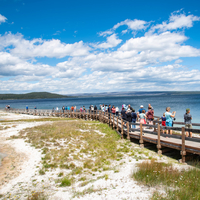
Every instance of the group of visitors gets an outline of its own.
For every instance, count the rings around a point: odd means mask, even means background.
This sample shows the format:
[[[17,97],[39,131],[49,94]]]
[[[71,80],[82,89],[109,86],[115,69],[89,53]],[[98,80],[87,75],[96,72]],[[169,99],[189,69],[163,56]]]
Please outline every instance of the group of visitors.
[[[148,111],[147,112],[143,105],[140,106],[140,108],[136,114],[135,109],[132,108],[130,104],[129,104],[127,108],[126,105],[123,104],[122,107],[121,115],[123,120],[127,120],[125,121],[136,123],[136,121],[138,121],[143,124],[145,124],[147,123],[151,125],[152,124],[153,124],[154,115],[154,111],[152,106],[149,103],[148,107]],[[135,128],[135,125],[132,125],[132,128]]]
[[[143,105],[142,104],[137,112],[132,108],[130,104],[128,106],[124,104],[123,103],[121,110],[121,118],[126,121],[130,122],[135,123],[138,121],[143,124],[146,124],[153,125],[154,115],[154,110],[150,103],[149,105],[148,103],[148,110],[145,109]],[[165,112],[161,118],[162,122],[163,135],[166,131],[166,134],[168,134],[172,135],[172,130],[168,130],[164,128],[165,126],[169,127],[173,127],[173,122],[175,119],[176,111],[170,112],[171,108],[167,107]],[[118,107],[113,106],[104,104],[101,104],[98,109],[96,105],[95,106],[91,105],[89,107],[89,112],[94,112],[98,110],[100,110],[104,112],[107,112],[116,116],[119,116],[120,111]],[[192,117],[190,113],[190,109],[188,107],[185,114],[184,115],[185,128],[188,129],[192,129],[192,122],[191,124]],[[77,110],[75,105],[70,107],[68,106],[63,106],[62,108],[63,114],[66,110],[74,112]],[[192,136],[192,132],[190,131],[186,131],[186,137],[190,136],[191,138]],[[85,106],[81,106],[83,107],[80,107],[80,112],[86,112],[86,110]],[[132,128],[136,128],[136,126],[132,124]],[[54,108],[53,107],[52,112],[54,112]],[[26,108],[28,111],[28,106]],[[58,112],[58,107],[56,109]]]
[[[171,108],[167,106],[166,111],[161,118],[162,122],[162,126],[174,127],[173,126],[173,120],[175,120],[176,111],[170,112]],[[191,119],[192,121],[192,115],[190,114],[190,110],[188,107],[186,110],[186,114],[185,112],[184,117],[185,128],[188,129],[192,129],[192,124]],[[186,131],[186,137],[192,137],[192,131]],[[172,134],[172,130],[168,131],[169,130],[166,130],[166,134],[170,133],[171,136]],[[165,133],[165,129],[163,127],[163,134]]]

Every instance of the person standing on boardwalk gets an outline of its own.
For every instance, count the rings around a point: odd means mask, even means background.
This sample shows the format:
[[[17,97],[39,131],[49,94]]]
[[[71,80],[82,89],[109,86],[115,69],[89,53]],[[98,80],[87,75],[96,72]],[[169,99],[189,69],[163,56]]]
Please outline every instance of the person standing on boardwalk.
[[[26,105],[26,110],[28,113],[28,105]]]
[[[136,115],[135,110],[134,108],[131,114],[132,118],[132,123],[136,123],[137,117],[137,113]],[[136,128],[136,125],[132,125],[132,128]]]
[[[149,125],[153,125],[154,115],[154,109],[153,111],[151,107],[152,106],[148,107],[148,112],[146,113],[147,119],[147,121]],[[152,128],[151,126],[150,128]]]
[[[64,105],[62,108],[63,114],[65,110],[65,109]]]
[[[139,114],[142,113],[143,109],[144,110],[146,114],[146,109],[144,109],[143,105],[141,105],[139,111],[138,109]]]
[[[188,108],[187,107],[186,112],[184,115],[185,128],[188,129],[192,129],[192,125],[191,121],[192,119],[192,115],[190,113],[190,109]],[[187,130],[186,132],[186,136],[187,138],[190,134],[190,137],[192,137],[192,131],[189,130],[189,135]]]
[[[120,115],[119,114],[119,109],[120,108],[116,107],[116,116]]]
[[[115,115],[116,111],[116,109],[114,105],[113,104],[111,111],[112,109],[112,114]]]
[[[145,114],[146,111],[144,110],[142,110],[142,113],[138,113],[138,118],[140,118],[140,123],[142,124],[146,124],[146,118],[147,118]]]
[[[176,111],[172,111],[174,112],[170,113],[171,108],[169,107],[167,107],[166,110],[165,114],[166,120],[166,126],[168,127],[172,127],[173,123],[173,118],[175,117]],[[170,135],[172,135],[172,130],[170,130]],[[166,134],[168,134],[168,130],[167,129]]]
[[[163,113],[163,116],[161,118],[162,122],[162,126],[165,127],[166,127],[166,120],[165,113]],[[165,132],[166,128],[163,128],[163,135]]]

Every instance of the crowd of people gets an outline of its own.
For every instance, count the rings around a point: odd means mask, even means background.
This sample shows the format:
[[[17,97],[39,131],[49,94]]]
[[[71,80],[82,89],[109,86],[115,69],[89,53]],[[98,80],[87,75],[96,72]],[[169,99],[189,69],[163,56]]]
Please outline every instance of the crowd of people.
[[[150,105],[152,104],[148,104],[148,109],[146,110],[143,105],[141,105],[137,112],[132,108],[130,104],[128,105],[123,104],[121,109],[118,107],[103,104],[99,106],[99,108],[95,105],[96,106],[90,105],[89,108],[89,112],[94,112],[98,110],[100,110],[104,112],[107,112],[116,116],[119,116],[121,113],[121,118],[126,121],[134,123],[139,122],[139,123],[153,125],[154,115],[154,110],[153,106]],[[165,126],[171,127],[173,126],[173,122],[175,119],[176,112],[174,110],[172,113],[170,112],[171,108],[167,106],[165,114],[164,112],[160,118],[162,121],[162,127],[167,127]],[[192,129],[192,122],[191,124],[192,117],[190,113],[190,109],[188,107],[184,116],[185,128],[190,129]],[[76,106],[70,106],[72,107],[66,106],[62,106],[63,114],[65,110],[76,111]],[[172,130],[167,131],[169,130],[163,128],[163,133],[170,134],[172,134]],[[189,136],[192,137],[192,132],[190,131],[185,133],[187,138]],[[85,106],[81,107],[80,108],[80,112],[86,112],[86,110]],[[136,126],[132,124],[132,128],[136,128]],[[52,111],[53,113],[54,111],[54,107]]]

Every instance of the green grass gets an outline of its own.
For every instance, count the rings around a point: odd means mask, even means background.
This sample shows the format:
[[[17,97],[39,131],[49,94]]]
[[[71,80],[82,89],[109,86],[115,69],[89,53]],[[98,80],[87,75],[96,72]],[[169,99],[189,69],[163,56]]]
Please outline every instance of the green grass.
[[[152,199],[175,200],[179,199],[181,200],[196,199],[200,199],[200,171],[197,167],[189,170],[180,171],[177,169],[173,168],[171,164],[159,163],[154,160],[151,160],[151,162],[146,161],[142,163],[138,164],[139,170],[133,174],[133,177],[138,181],[148,186],[165,186],[166,190],[166,196],[161,195],[157,192],[155,192],[152,198]]]
[[[77,121],[56,121],[52,123],[46,124],[31,128],[28,128],[20,132],[18,136],[12,136],[11,139],[23,138],[33,146],[42,150],[43,157],[42,158],[43,169],[39,172],[42,176],[43,172],[42,171],[49,170],[54,168],[71,169],[73,175],[81,174],[83,170],[91,170],[96,171],[101,170],[101,171],[109,169],[108,165],[110,165],[112,160],[116,160],[118,158],[122,158],[124,154],[130,151],[128,142],[126,145],[118,142],[120,138],[119,135],[106,124],[102,124],[96,121],[88,122],[79,120]],[[84,163],[82,167],[75,165],[73,161],[76,161]],[[104,137],[95,131],[97,130],[104,133]],[[85,131],[83,133],[80,129]]]

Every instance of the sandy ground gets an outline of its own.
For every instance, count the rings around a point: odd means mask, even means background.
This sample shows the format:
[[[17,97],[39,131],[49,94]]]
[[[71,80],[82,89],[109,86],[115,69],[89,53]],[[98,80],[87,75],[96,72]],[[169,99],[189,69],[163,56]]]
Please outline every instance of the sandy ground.
[[[55,183],[56,178],[58,177],[59,169],[53,170],[43,175],[38,174],[39,168],[42,166],[41,161],[42,155],[40,150],[33,147],[22,139],[7,139],[11,136],[18,135],[19,131],[29,127],[37,126],[44,123],[49,123],[47,122],[19,122],[15,123],[13,122],[8,125],[2,122],[0,125],[4,127],[8,126],[10,127],[0,131],[0,152],[4,153],[8,156],[4,158],[0,167],[0,195],[1,199],[26,199],[35,192],[42,192],[49,197],[47,198],[53,200],[81,199],[90,200],[103,199],[109,200],[118,199],[143,199],[145,200],[150,198],[155,190],[159,188],[152,188],[140,185],[131,178],[132,171],[137,169],[136,164],[144,160],[137,161],[133,158],[129,157],[125,157],[123,160],[124,164],[120,168],[118,173],[114,173],[113,171],[107,171],[108,179],[103,178],[90,183],[85,186],[81,187],[79,183],[76,183],[69,187],[58,187]],[[10,113],[5,113],[0,110],[0,119],[6,119],[8,120],[15,119],[39,118],[37,116],[21,115]],[[82,196],[76,196],[77,192],[81,192],[86,190],[89,188],[93,188],[96,192],[89,193]],[[159,159],[165,161],[169,158],[163,157]]]

